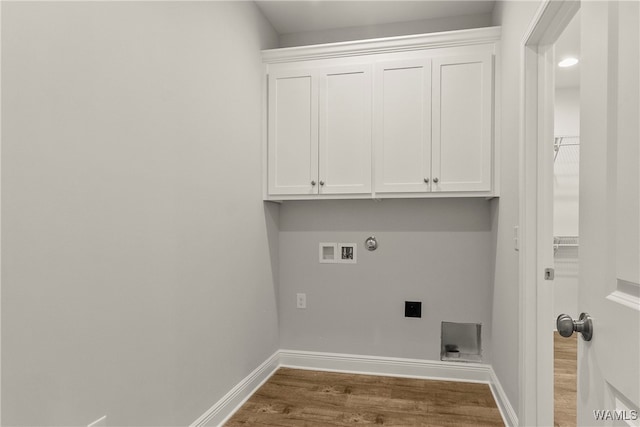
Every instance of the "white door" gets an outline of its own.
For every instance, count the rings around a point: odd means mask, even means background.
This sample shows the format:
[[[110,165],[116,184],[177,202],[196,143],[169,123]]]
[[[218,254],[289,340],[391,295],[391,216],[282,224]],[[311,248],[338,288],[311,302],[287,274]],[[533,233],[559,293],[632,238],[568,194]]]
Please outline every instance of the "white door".
[[[433,59],[433,98],[432,187],[432,191],[491,191],[493,100],[493,66],[492,55],[488,53],[461,55]]]
[[[318,86],[316,70],[284,70],[270,73],[268,81],[268,192],[272,195],[281,195],[294,194],[305,195],[318,193]]]
[[[319,81],[320,86],[319,127],[319,177],[318,184],[320,194],[354,194],[371,192],[371,143],[372,81],[370,65],[357,65],[325,69],[320,72]]]
[[[375,151],[375,193],[401,192],[430,192],[431,161],[431,59],[415,59],[384,62],[376,64],[375,73],[374,143]]]
[[[637,411],[640,405],[640,170],[639,47],[640,8],[638,2],[586,2],[581,3],[581,122],[580,195],[580,265],[579,310],[589,313],[593,319],[593,338],[589,343],[579,338],[578,357],[578,426],[640,425]]]

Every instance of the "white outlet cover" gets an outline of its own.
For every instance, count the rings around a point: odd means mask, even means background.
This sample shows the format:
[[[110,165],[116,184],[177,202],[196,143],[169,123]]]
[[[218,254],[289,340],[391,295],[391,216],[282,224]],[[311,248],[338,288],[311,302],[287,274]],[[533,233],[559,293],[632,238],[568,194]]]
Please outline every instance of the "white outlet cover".
[[[339,243],[338,246],[337,259],[338,257],[337,263],[344,263],[353,264],[357,263],[357,243]]]
[[[296,304],[297,308],[302,309],[306,309],[306,294],[304,293],[297,293],[296,296]]]
[[[334,263],[338,262],[338,247],[337,243],[331,243],[321,242],[319,245],[319,263]]]

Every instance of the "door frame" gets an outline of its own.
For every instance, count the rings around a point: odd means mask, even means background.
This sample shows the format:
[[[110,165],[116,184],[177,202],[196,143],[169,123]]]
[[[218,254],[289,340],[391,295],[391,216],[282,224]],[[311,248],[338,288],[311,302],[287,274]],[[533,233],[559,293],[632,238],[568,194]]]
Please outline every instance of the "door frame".
[[[0,84],[0,224],[2,223],[1,219],[2,205],[2,190],[1,192],[2,185],[1,180],[2,141],[2,119],[1,121],[2,113],[2,85]],[[2,303],[2,237],[1,226],[0,229],[0,331],[2,330],[1,323],[2,315],[1,311]],[[1,30],[0,33],[0,82],[2,81],[1,74],[2,76],[2,59],[1,51],[2,41]],[[2,425],[2,407],[1,386],[0,389],[0,425]],[[0,23],[2,20],[2,1],[0,1]],[[0,334],[0,361],[2,353],[1,332]],[[0,365],[0,385],[2,382],[2,373],[1,362]]]
[[[519,149],[519,257],[519,425],[553,425],[554,410],[553,385],[553,350],[552,321],[554,317],[552,303],[553,282],[544,279],[544,269],[553,266],[553,146],[554,58],[553,45],[580,7],[579,0],[544,0],[531,22],[520,43],[521,61],[521,106]]]

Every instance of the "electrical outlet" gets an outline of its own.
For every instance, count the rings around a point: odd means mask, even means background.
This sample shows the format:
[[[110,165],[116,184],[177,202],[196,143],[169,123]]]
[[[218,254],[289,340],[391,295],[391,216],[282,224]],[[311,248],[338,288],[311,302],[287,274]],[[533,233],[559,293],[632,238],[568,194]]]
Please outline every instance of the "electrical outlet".
[[[297,304],[297,308],[302,309],[306,309],[306,294],[304,293],[297,293],[297,300],[296,298]]]
[[[405,317],[410,317],[421,318],[421,302],[419,301],[405,301]]]

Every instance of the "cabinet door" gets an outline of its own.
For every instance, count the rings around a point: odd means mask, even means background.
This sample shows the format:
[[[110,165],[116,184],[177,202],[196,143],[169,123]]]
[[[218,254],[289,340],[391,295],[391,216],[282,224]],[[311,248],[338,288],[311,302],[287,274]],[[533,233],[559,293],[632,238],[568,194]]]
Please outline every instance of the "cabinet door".
[[[319,174],[320,194],[355,194],[371,192],[371,143],[372,81],[370,65],[356,65],[323,69],[320,74],[319,137]]]
[[[316,71],[311,70],[290,70],[270,73],[268,83],[268,192],[272,195],[280,195],[297,194],[302,195],[317,194],[318,190],[318,96],[317,92],[318,82]]]
[[[492,143],[493,71],[491,54],[470,54],[434,59],[433,94],[433,109],[432,182],[432,191],[491,191]]]
[[[430,183],[424,182],[431,177],[431,59],[414,59],[385,62],[376,64],[375,73],[375,110],[374,114],[375,128],[375,191],[380,193],[391,192],[424,192],[430,190]]]

